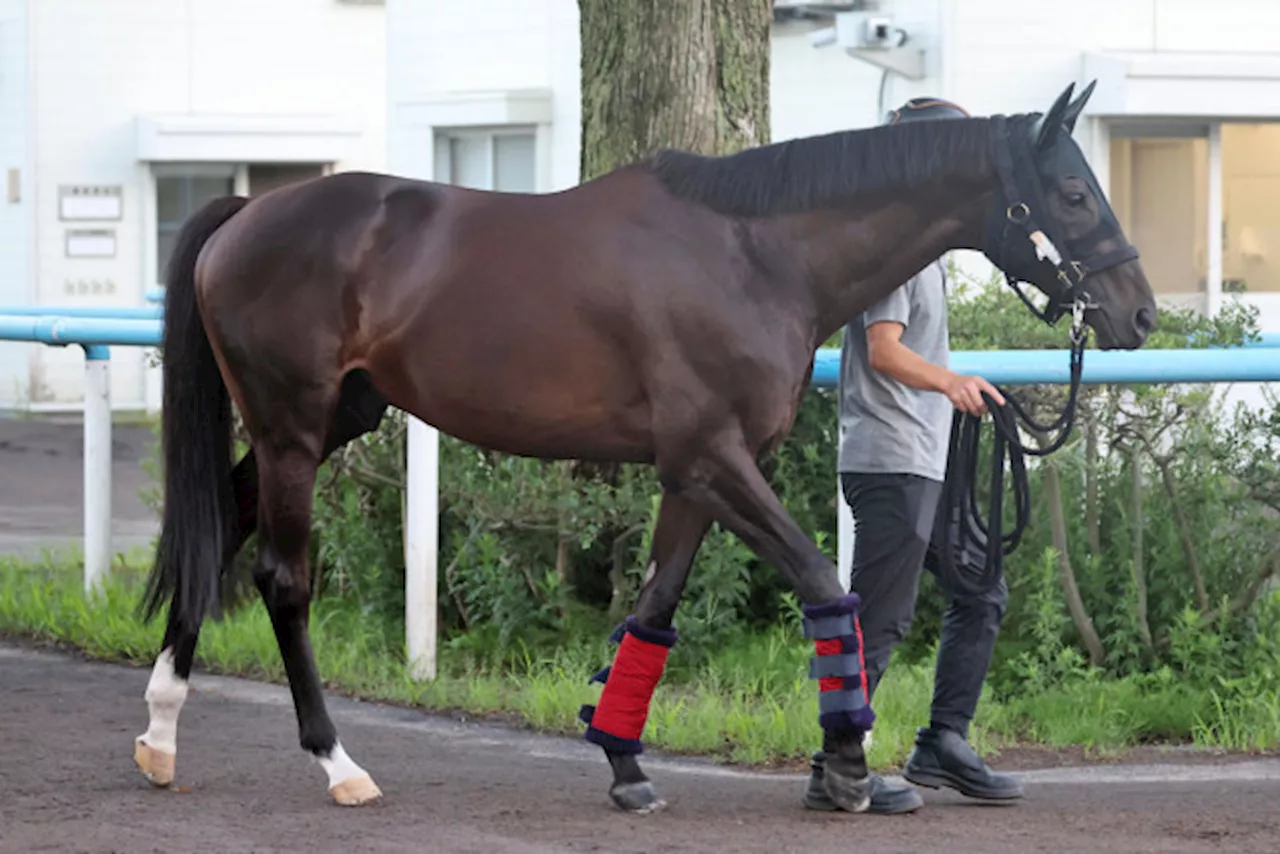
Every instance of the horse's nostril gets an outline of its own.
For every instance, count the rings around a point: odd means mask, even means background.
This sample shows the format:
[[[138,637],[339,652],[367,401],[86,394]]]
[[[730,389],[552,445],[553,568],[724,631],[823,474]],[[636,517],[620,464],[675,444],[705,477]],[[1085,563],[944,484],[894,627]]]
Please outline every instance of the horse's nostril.
[[[1144,335],[1150,333],[1154,327],[1154,314],[1151,309],[1144,307],[1137,310],[1135,314],[1134,321],[1135,328]]]

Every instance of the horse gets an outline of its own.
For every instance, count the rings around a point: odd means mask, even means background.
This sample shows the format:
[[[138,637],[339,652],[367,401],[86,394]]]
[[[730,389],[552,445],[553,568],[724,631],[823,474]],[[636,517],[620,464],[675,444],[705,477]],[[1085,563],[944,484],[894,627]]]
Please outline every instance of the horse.
[[[840,809],[865,811],[870,793],[862,739],[875,722],[863,690],[857,595],[845,593],[833,564],[789,516],[757,464],[786,437],[810,378],[816,349],[842,326],[949,249],[981,250],[1048,324],[1067,314],[1104,349],[1141,348],[1156,323],[1156,303],[1138,258],[1071,133],[1095,84],[1076,97],[1070,84],[1044,112],[873,127],[777,142],[718,157],[666,149],[564,191],[542,194],[490,192],[372,172],[343,172],[284,187],[252,199],[232,195],[211,201],[184,223],[167,269],[163,342],[163,526],[141,607],[150,620],[168,603],[165,633],[144,694],[150,724],[134,743],[134,762],[155,787],[174,780],[177,730],[202,621],[218,609],[220,582],[251,533],[259,538],[252,578],[270,616],[291,689],[301,747],[319,762],[333,803],[360,806],[383,796],[370,774],[346,752],[327,710],[309,639],[308,543],[316,469],[335,449],[376,428],[390,405],[454,437],[483,448],[534,458],[646,464],[655,466],[662,493],[644,581],[633,611],[613,637],[619,643],[597,707],[583,707],[584,738],[602,747],[613,772],[610,797],[623,810],[646,813],[666,805],[639,765],[648,702],[677,636],[671,623],[700,543],[716,521],[779,571],[801,601],[828,760],[824,784]],[[233,404],[240,414],[252,447],[236,462],[232,453]],[[1037,308],[1018,283],[1033,285],[1047,301]]]

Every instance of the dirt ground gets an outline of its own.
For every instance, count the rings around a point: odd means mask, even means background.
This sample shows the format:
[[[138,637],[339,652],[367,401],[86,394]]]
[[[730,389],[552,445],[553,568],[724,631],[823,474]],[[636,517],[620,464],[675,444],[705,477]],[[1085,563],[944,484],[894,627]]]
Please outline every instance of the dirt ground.
[[[914,815],[891,817],[810,813],[798,805],[804,777],[793,773],[753,773],[656,755],[645,763],[670,805],[665,812],[643,817],[621,814],[607,798],[608,767],[596,748],[577,739],[555,738],[331,697],[330,707],[346,748],[374,775],[385,795],[380,804],[355,810],[329,803],[323,771],[296,747],[295,723],[287,688],[198,674],[180,723],[178,777],[173,790],[153,790],[131,765],[132,738],[146,726],[145,670],[82,660],[62,653],[0,643],[0,852],[367,852],[402,851],[457,852],[936,852],[1273,852],[1280,851],[1280,758],[1255,758],[1019,771],[1028,786],[1026,801],[1012,806],[982,806],[949,792],[922,791],[927,805]]]
[[[36,852],[486,852],[907,852],[1269,852],[1280,851],[1280,758],[1229,758],[1147,749],[1127,752],[1116,762],[1079,767],[1085,757],[1074,751],[1017,751],[994,763],[1023,775],[1029,793],[1023,804],[995,807],[976,804],[950,792],[923,791],[927,806],[915,815],[892,817],[811,814],[798,805],[805,777],[794,769],[761,774],[657,755],[644,762],[670,806],[657,816],[637,817],[619,813],[606,796],[610,773],[598,749],[577,739],[556,738],[332,697],[329,702],[345,746],[376,778],[386,797],[377,805],[350,811],[330,804],[322,770],[296,747],[296,725],[287,688],[198,674],[180,724],[178,778],[174,790],[152,790],[131,764],[132,738],[146,727],[145,671],[0,642],[0,854]],[[0,420],[0,553],[33,554],[49,546],[78,545],[82,529],[82,434],[76,422]],[[149,482],[140,465],[153,438],[146,428],[117,426],[113,433],[113,513],[116,550],[147,543],[157,525],[137,493]]]

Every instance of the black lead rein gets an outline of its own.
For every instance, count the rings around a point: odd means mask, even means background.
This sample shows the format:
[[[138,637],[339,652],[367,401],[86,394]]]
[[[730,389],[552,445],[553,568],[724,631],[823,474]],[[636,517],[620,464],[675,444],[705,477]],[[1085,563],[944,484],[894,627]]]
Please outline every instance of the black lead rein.
[[[984,521],[977,493],[982,418],[957,410],[953,417],[948,462],[941,501],[938,539],[935,544],[938,574],[949,592],[973,595],[984,593],[999,583],[1003,574],[1003,557],[1015,550],[1029,523],[1031,508],[1025,456],[1046,456],[1062,446],[1071,433],[1075,417],[1087,330],[1073,328],[1070,361],[1070,383],[1068,400],[1061,414],[1049,425],[1036,422],[1006,389],[997,386],[1007,402],[1002,406],[984,392],[983,397],[993,418],[994,430],[990,469],[989,509]],[[1002,534],[1006,458],[1011,475],[1015,517],[1013,530]],[[1024,446],[1019,437],[1019,419],[1032,431],[1045,435],[1062,431],[1044,448]],[[984,565],[975,572],[967,556],[985,552]]]

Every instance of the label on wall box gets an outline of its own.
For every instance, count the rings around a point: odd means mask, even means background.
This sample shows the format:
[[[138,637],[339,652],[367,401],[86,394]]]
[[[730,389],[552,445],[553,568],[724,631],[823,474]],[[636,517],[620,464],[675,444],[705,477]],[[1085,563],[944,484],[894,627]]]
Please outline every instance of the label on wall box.
[[[64,220],[121,220],[123,195],[121,185],[63,185],[58,188],[59,198],[59,219]]]
[[[65,234],[65,255],[69,258],[110,258],[116,256],[116,234],[114,229],[68,229]]]

